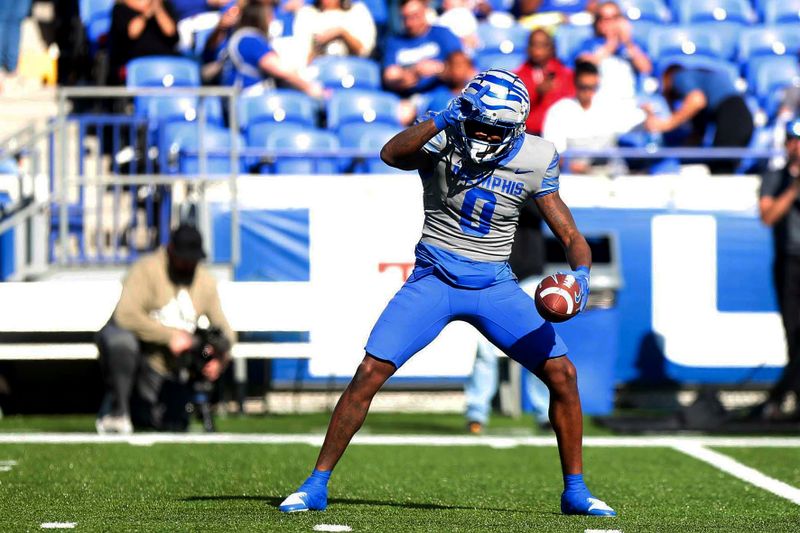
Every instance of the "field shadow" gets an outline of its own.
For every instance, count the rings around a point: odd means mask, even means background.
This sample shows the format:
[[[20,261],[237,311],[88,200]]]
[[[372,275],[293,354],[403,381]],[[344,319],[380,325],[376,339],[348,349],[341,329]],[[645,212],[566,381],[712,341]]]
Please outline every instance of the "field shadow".
[[[410,509],[433,510],[471,510],[522,513],[530,513],[527,511],[516,509],[484,507],[476,507],[428,503],[392,501],[352,498],[329,498],[328,503],[340,505],[357,505],[386,506]],[[223,495],[192,496],[179,500],[184,502],[229,501],[256,501],[263,502],[276,507],[283,501],[284,497],[275,496]]]

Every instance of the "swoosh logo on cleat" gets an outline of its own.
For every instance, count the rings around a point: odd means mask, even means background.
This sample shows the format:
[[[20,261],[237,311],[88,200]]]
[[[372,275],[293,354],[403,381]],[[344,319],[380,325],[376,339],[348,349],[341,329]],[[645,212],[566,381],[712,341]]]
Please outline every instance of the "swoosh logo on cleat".
[[[303,492],[297,492],[290,495],[280,504],[281,506],[302,504],[303,505],[307,505],[303,498],[307,496],[307,493]]]
[[[590,506],[587,511],[599,510],[610,511],[614,510],[604,502],[598,499],[594,498],[590,498],[586,499],[590,502]]]

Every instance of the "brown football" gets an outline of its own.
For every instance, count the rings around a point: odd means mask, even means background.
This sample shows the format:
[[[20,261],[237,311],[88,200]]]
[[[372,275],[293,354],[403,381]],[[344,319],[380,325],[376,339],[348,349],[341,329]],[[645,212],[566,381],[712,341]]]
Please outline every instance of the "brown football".
[[[534,298],[536,307],[541,317],[550,322],[563,322],[575,316],[580,311],[580,287],[572,275],[557,273],[544,278],[537,287]]]

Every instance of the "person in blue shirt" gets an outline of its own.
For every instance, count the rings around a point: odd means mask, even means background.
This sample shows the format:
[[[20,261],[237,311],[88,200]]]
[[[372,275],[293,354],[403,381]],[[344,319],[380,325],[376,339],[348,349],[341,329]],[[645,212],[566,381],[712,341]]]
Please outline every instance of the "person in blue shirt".
[[[271,6],[261,2],[252,2],[241,8],[241,16],[237,28],[223,44],[219,56],[224,62],[222,73],[222,81],[224,85],[234,86],[244,89],[272,79],[302,91],[315,98],[322,98],[322,88],[318,83],[309,81],[299,76],[297,72],[281,65],[278,57],[268,41],[267,31],[274,12]]]
[[[648,131],[656,133],[669,132],[691,121],[692,132],[686,144],[700,146],[705,136],[706,130],[711,123],[715,124],[716,128],[712,147],[748,147],[754,128],[753,117],[745,102],[728,74],[724,72],[697,68],[686,68],[680,65],[671,65],[663,74],[662,91],[674,112],[668,117],[662,118],[650,113],[645,123],[645,127]],[[714,160],[707,163],[713,174],[732,174],[738,164],[738,160]]]
[[[421,93],[427,93],[443,85],[446,78],[445,61],[453,54],[463,54],[461,42],[449,29],[437,26],[431,26],[426,17],[427,5],[426,0],[401,0],[400,12],[403,23],[404,33],[399,36],[390,37],[385,45],[383,68],[383,79],[385,87],[403,97],[407,97]]]

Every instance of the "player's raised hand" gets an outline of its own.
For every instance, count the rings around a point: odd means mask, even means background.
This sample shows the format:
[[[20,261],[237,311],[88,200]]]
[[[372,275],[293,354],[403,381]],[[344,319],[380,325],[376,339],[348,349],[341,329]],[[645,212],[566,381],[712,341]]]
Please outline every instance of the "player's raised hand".
[[[484,86],[478,93],[472,94],[461,95],[450,100],[448,107],[434,117],[434,122],[439,130],[443,129],[449,126],[454,126],[468,119],[477,115],[485,109],[485,105],[479,100],[489,90],[489,86]]]

